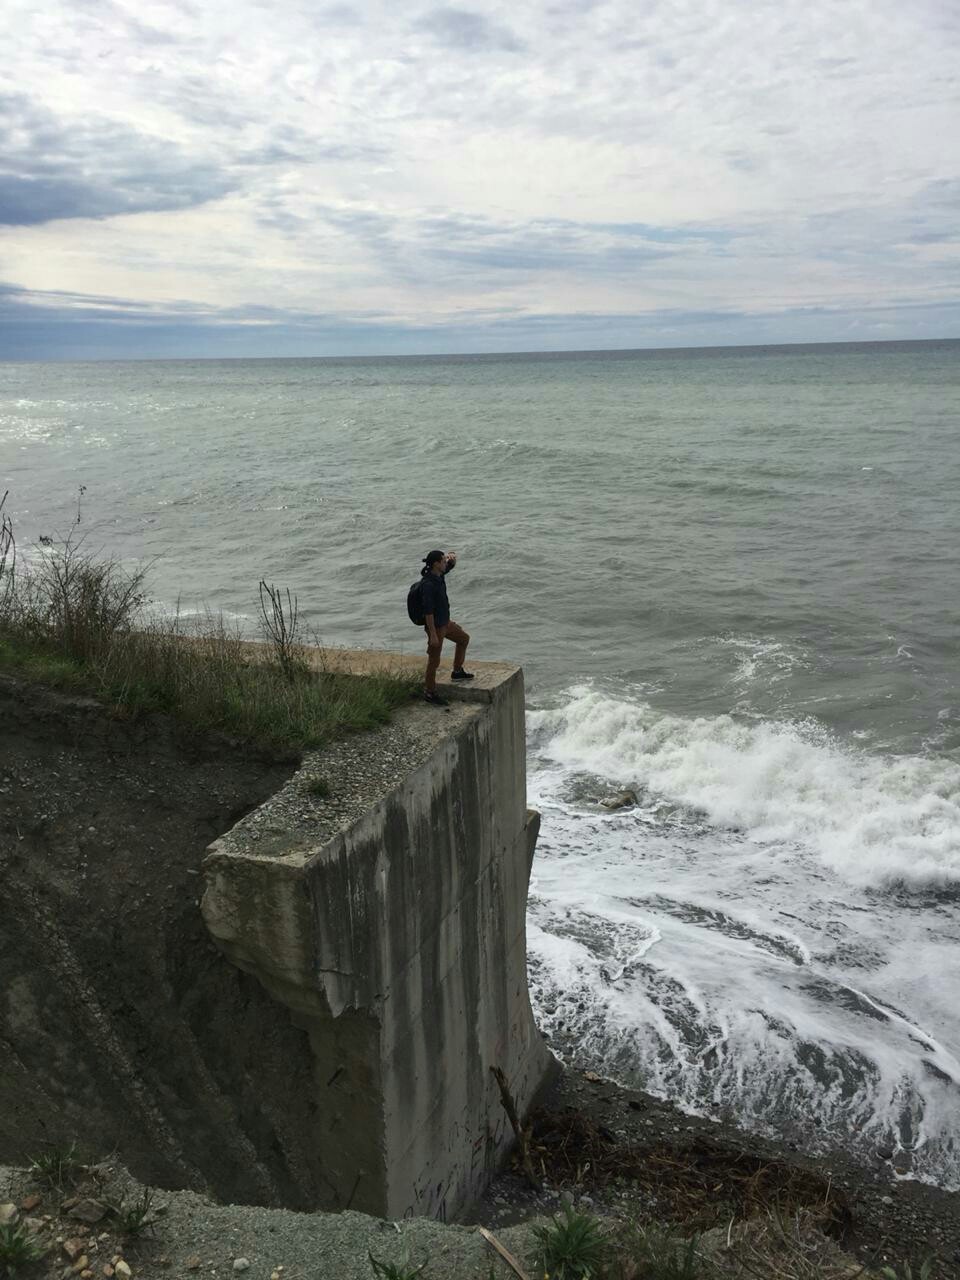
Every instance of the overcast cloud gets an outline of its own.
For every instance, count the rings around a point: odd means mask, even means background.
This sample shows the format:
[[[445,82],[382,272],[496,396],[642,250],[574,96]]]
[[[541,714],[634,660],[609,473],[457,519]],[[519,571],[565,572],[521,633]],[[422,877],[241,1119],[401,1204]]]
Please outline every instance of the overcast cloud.
[[[604,0],[517,5],[311,4],[297,0],[77,0],[39,5],[7,0],[4,93],[0,98],[0,357],[214,354],[304,354],[644,346],[960,336],[960,8],[951,0],[808,0],[804,5],[758,0]]]

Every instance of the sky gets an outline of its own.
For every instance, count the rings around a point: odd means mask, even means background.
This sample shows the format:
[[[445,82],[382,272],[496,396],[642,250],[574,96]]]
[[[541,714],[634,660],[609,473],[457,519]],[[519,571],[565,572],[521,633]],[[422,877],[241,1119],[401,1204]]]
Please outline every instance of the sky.
[[[303,356],[625,348],[960,337],[960,0],[556,0],[550,3],[302,3],[298,0],[5,0],[4,76],[0,93],[0,359]]]

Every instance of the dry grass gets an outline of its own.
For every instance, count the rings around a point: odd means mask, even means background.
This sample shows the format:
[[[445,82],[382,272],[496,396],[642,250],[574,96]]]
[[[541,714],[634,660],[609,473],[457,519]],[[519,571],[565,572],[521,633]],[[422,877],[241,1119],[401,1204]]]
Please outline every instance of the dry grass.
[[[312,670],[298,635],[298,606],[289,592],[260,583],[261,625],[268,645],[252,646],[215,613],[191,619],[152,616],[146,605],[145,570],[128,571],[115,560],[92,555],[75,529],[26,568],[17,565],[12,529],[0,505],[0,668],[43,683],[93,695],[125,714],[167,713],[199,732],[215,731],[285,753],[315,747],[343,734],[382,725],[415,692],[415,678],[385,674],[356,677]]]
[[[786,1214],[814,1205],[827,1206],[837,1219],[845,1212],[841,1199],[821,1176],[782,1163],[742,1154],[699,1139],[680,1151],[618,1141],[611,1132],[579,1111],[567,1110],[559,1113],[543,1110],[531,1116],[531,1148],[534,1164],[549,1181],[602,1190],[621,1181],[656,1207],[658,1219],[706,1228],[733,1218],[740,1219],[774,1208]]]

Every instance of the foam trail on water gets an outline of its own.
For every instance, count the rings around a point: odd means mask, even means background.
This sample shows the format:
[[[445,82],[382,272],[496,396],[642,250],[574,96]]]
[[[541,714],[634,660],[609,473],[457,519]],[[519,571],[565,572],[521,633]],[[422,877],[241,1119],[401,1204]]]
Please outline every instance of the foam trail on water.
[[[531,799],[543,814],[528,919],[531,984],[538,1015],[560,1052],[702,1113],[724,1115],[816,1148],[836,1144],[873,1158],[876,1146],[894,1144],[900,1165],[916,1177],[960,1187],[960,1022],[952,991],[960,926],[956,889],[960,874],[960,768],[940,758],[875,758],[850,750],[812,726],[664,716],[636,697],[619,699],[581,685],[556,709],[531,712]],[[634,787],[641,801],[634,809],[610,813],[596,803],[605,790]]]

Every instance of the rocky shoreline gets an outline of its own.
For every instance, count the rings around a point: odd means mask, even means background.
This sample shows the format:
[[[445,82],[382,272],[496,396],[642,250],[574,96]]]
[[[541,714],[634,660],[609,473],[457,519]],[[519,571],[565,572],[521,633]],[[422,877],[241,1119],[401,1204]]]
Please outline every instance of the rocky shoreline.
[[[791,1204],[816,1196],[833,1205],[835,1237],[860,1261],[878,1267],[911,1261],[914,1269],[928,1256],[936,1259],[935,1275],[960,1278],[960,1193],[948,1192],[897,1175],[890,1160],[879,1154],[874,1168],[865,1167],[840,1151],[816,1157],[800,1153],[795,1144],[752,1135],[728,1123],[689,1116],[668,1103],[587,1072],[564,1069],[534,1118],[532,1143],[547,1164],[544,1190],[536,1192],[514,1163],[493,1181],[469,1220],[499,1226],[555,1211],[561,1202],[574,1203],[601,1215],[632,1213],[694,1229],[708,1229],[745,1207],[729,1193],[739,1180],[753,1178],[765,1184],[756,1203]],[[567,1176],[551,1175],[550,1139],[584,1147],[580,1178],[568,1174],[575,1165],[567,1153],[562,1166]],[[582,1166],[599,1151],[602,1158],[585,1171]],[[639,1180],[628,1171],[633,1167],[644,1171]]]

